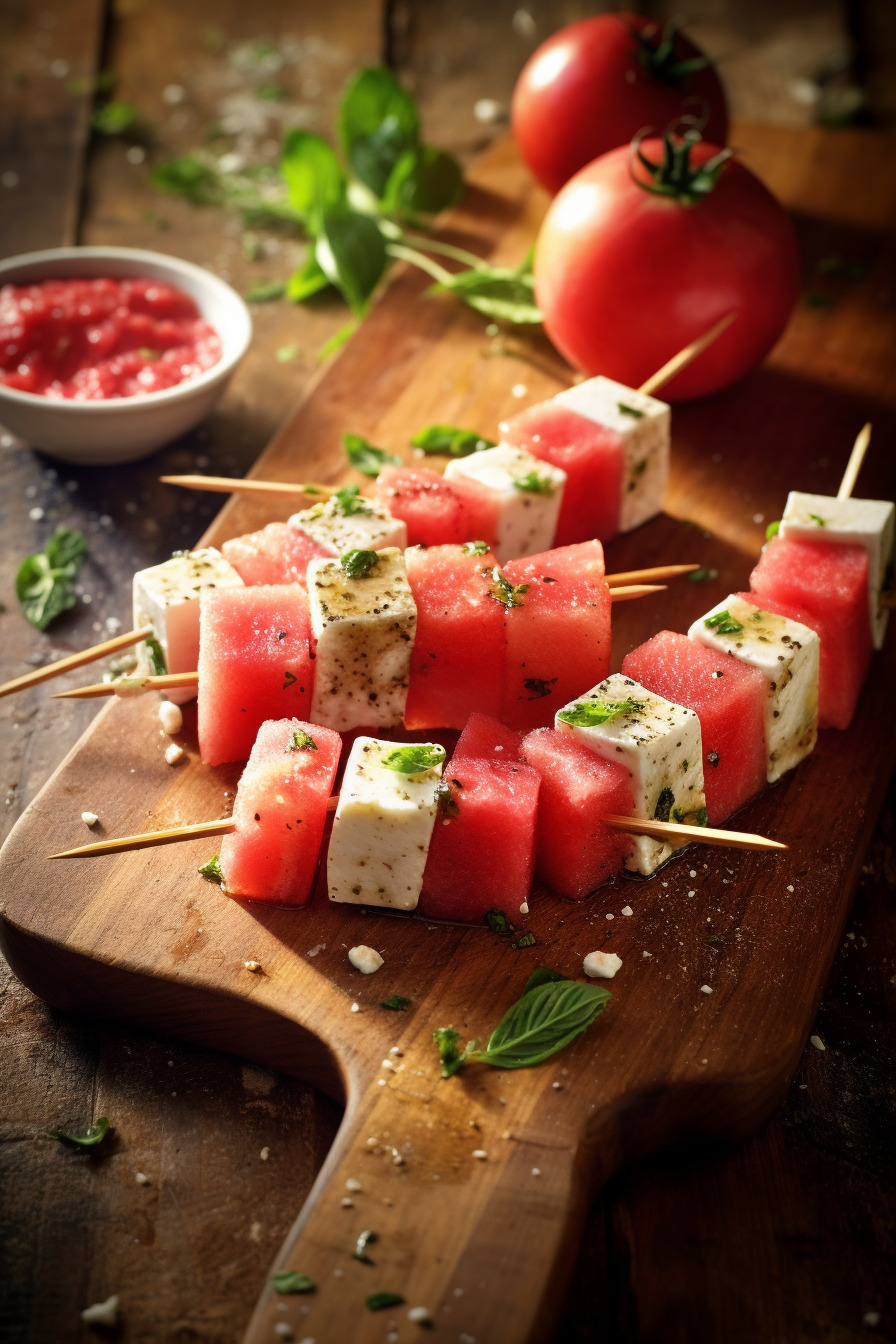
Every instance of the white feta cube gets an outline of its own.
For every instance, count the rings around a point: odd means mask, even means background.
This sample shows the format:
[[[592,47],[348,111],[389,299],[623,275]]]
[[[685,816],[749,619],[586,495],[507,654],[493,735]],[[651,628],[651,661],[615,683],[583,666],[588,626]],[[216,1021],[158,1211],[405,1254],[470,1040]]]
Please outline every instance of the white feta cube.
[[[887,501],[844,499],[798,492],[790,492],[778,532],[783,537],[863,546],[869,555],[869,599],[871,627],[875,648],[882,647],[889,614],[888,610],[880,606],[881,593],[888,578],[894,550],[894,504]]]
[[[406,751],[420,751],[422,745],[392,742],[361,736],[354,743],[347,762],[328,851],[327,870],[329,898],[334,901],[411,910],[418,905],[424,869],[437,812],[437,800],[442,771],[441,761],[411,774],[388,767],[385,762]],[[434,754],[445,753],[429,744]],[[415,763],[404,756],[403,764]]]
[[[151,642],[137,645],[137,666],[133,676],[196,671],[199,653],[199,596],[202,590],[245,586],[238,573],[215,548],[204,549],[176,554],[168,561],[135,574],[133,582],[133,614],[134,630],[149,625],[152,629]],[[166,691],[172,702],[183,703],[196,697],[195,687]]]
[[[695,712],[657,696],[623,674],[614,674],[555,714],[555,728],[575,735],[583,744],[603,758],[626,766],[631,776],[635,818],[663,820],[681,824],[706,825],[700,720]],[[648,876],[678,847],[652,837],[633,836],[625,867]]]
[[[405,522],[395,518],[384,508],[361,496],[337,492],[334,496],[292,516],[289,520],[290,526],[303,532],[331,555],[340,556],[353,549],[380,550],[391,548],[405,549],[407,545],[407,530]]]
[[[316,641],[311,721],[341,731],[356,727],[393,726],[401,722],[405,706],[417,614],[408,579],[403,552],[392,548],[377,553],[377,562],[360,577],[351,578],[339,559],[316,558],[307,569],[312,632]]]
[[[539,553],[552,548],[567,475],[563,470],[509,445],[498,446],[449,462],[445,470],[445,479],[463,479],[475,482],[493,492],[497,508],[497,528],[493,550],[500,563],[504,563],[522,556]]]
[[[769,680],[771,694],[764,704],[764,720],[768,781],[772,783],[811,752],[817,739],[818,715],[818,681],[820,641],[816,632],[797,622],[759,608],[735,595],[731,595],[692,624],[688,632],[690,638],[760,670]]]
[[[669,470],[670,436],[670,409],[669,404],[599,375],[566,389],[554,398],[556,403],[620,435],[623,458],[622,490],[619,531],[626,533],[662,511]]]

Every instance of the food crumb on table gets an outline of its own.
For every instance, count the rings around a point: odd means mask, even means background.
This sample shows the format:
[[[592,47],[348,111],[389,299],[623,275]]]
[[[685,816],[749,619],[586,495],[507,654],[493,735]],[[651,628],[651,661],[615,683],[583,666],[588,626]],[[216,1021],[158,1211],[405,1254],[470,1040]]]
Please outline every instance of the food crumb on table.
[[[164,700],[159,704],[158,717],[163,732],[169,736],[174,736],[182,730],[183,724],[183,716],[180,706],[169,700]]]
[[[175,743],[171,743],[167,748],[165,752],[165,759],[168,764],[172,766],[180,762],[184,755],[184,749]]]
[[[816,1050],[822,1051],[826,1051],[826,1046],[818,1035],[814,1034],[810,1036],[810,1042]]]
[[[348,956],[351,965],[366,975],[371,974],[379,970],[384,963],[383,957],[374,949],[366,945],[359,945],[349,949]]]
[[[583,960],[583,973],[592,978],[598,977],[612,979],[622,965],[622,959],[615,953],[606,953],[599,951],[595,951],[586,955]]]
[[[113,1327],[119,1322],[119,1295],[112,1295],[103,1302],[92,1304],[80,1312],[81,1318],[86,1324],[108,1327]]]
[[[99,819],[98,815],[89,811],[83,811],[81,814],[81,819],[84,824],[89,827],[93,827],[98,823]]]

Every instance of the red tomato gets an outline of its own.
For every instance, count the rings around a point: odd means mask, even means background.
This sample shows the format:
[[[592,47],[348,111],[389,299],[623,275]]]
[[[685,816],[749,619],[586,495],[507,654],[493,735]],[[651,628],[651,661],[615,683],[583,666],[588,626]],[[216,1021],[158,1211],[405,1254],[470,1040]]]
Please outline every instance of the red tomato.
[[[792,225],[780,203],[749,170],[733,158],[725,163],[712,190],[692,204],[645,189],[652,176],[626,145],[599,158],[576,175],[551,203],[537,241],[534,259],[535,294],[548,336],[571,363],[591,375],[602,374],[636,388],[675,354],[732,311],[738,314],[731,326],[661,392],[664,399],[677,400],[704,395],[730,384],[760,361],[781,334],[798,295],[799,257]],[[690,150],[691,167],[698,168],[720,151],[701,141]],[[652,164],[663,160],[663,141],[652,138],[640,147]]]
[[[723,146],[727,141],[728,119],[724,90],[712,66],[693,71],[681,70],[681,63],[699,59],[703,53],[687,39],[639,15],[615,13],[588,18],[560,30],[539,47],[521,72],[512,99],[512,124],[521,155],[536,178],[553,194],[577,171],[605,152],[629,141],[640,131],[651,129],[659,134],[684,114],[706,119],[702,129],[706,139]]]

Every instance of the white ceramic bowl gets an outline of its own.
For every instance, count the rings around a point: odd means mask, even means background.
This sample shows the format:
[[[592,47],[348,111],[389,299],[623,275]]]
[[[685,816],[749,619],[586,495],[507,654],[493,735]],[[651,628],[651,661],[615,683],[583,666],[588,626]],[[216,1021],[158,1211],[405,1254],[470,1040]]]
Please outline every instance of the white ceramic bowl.
[[[123,463],[139,459],[194,427],[209,414],[249,345],[252,323],[245,304],[232,288],[204,268],[154,251],[113,247],[55,248],[21,255],[0,262],[0,285],[32,283],[51,278],[143,276],[173,285],[193,298],[202,316],[219,333],[223,356],[213,367],[175,387],[154,392],[100,401],[61,400],[0,385],[0,424],[32,446],[66,462],[88,465]]]

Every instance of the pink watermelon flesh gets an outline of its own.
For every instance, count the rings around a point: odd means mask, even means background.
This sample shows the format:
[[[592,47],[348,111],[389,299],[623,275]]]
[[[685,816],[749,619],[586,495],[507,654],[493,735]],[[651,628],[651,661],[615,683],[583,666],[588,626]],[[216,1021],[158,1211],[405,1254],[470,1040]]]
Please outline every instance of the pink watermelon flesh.
[[[307,593],[298,583],[202,592],[200,599],[200,630],[198,732],[201,759],[208,765],[247,759],[261,724],[268,719],[307,718],[310,711],[313,670],[310,645],[310,620]]]
[[[461,761],[471,758],[488,759],[505,764],[519,761],[521,735],[504,725],[499,719],[477,712],[471,714],[460,735],[451,758],[452,767]]]
[[[406,552],[408,577],[417,610],[417,628],[411,663],[410,682],[405,715],[406,729],[427,729],[435,727],[463,728],[472,712],[479,711],[499,718],[501,709],[504,649],[503,605],[492,595],[496,559],[489,551],[481,556],[467,554],[460,546],[441,546],[428,549],[412,548]]]
[[[505,577],[513,586],[528,584],[528,592],[521,595],[521,605],[505,609],[506,653],[502,716],[503,722],[523,732],[552,724],[556,710],[603,680],[609,673],[611,637],[611,600],[604,576],[604,559],[601,543],[594,540],[511,561],[501,568]]]
[[[617,433],[551,400],[531,407],[501,425],[502,440],[564,470],[567,478],[554,544],[560,546],[595,538],[605,541],[618,533],[624,469],[622,437]]]
[[[662,697],[695,711],[700,719],[703,750],[703,764],[708,825],[717,826],[766,786],[766,752],[764,726],[764,708],[770,693],[770,684],[762,672],[706,647],[682,634],[664,630],[626,656],[622,663],[622,673]]]
[[[864,547],[777,537],[766,547],[750,577],[751,594],[745,600],[811,627],[820,636],[819,705],[819,727],[847,728],[850,722],[869,666],[873,647],[868,604],[868,554]]]
[[[226,541],[221,547],[222,553],[240,576],[245,584],[249,586],[283,584],[298,582],[305,586],[307,566],[312,558],[333,553],[315,543],[311,538],[285,523],[275,522],[258,531]]]
[[[263,722],[238,785],[233,812],[236,831],[223,837],[219,862],[228,895],[300,906],[308,901],[313,887],[327,811],[341,749],[339,733],[293,718]]]
[[[470,757],[456,763],[454,758],[444,777],[450,788],[451,803],[458,810],[455,816],[440,814],[436,820],[426,864],[418,912],[425,917],[481,923],[487,911],[499,908],[512,920],[528,898],[534,873],[536,823],[540,780],[536,771],[524,765],[499,763]]]
[[[603,824],[606,815],[633,815],[634,805],[629,772],[623,765],[602,759],[569,734],[547,728],[534,731],[524,738],[520,757],[541,775],[536,844],[536,866],[539,877],[558,894],[571,899],[582,899],[614,878],[621,870],[631,844],[627,836]]]
[[[424,468],[387,466],[383,468],[374,485],[374,498],[395,517],[404,521],[408,530],[408,544],[430,546],[458,543],[481,538],[491,545],[495,540],[497,529],[497,504],[493,493],[475,482],[446,480],[440,473]]]

